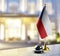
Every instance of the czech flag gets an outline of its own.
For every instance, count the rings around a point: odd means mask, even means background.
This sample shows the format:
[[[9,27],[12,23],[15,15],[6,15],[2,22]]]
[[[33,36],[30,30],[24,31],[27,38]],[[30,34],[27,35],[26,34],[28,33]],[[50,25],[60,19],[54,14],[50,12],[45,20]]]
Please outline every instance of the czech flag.
[[[37,27],[39,34],[42,39],[46,37],[47,37],[47,36],[52,34],[51,23],[47,14],[46,7],[46,5],[45,5],[42,10],[41,15],[39,18],[37,23]]]

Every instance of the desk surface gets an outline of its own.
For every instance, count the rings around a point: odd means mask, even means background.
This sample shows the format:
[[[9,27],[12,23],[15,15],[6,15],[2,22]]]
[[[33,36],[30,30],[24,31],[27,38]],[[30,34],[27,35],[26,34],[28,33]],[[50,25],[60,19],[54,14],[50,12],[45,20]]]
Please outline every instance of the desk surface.
[[[34,51],[34,47],[28,47],[22,48],[10,49],[4,50],[0,50],[0,56],[60,56],[60,44],[56,44],[54,45],[46,45],[51,49],[47,52],[42,53],[44,54],[35,54]]]

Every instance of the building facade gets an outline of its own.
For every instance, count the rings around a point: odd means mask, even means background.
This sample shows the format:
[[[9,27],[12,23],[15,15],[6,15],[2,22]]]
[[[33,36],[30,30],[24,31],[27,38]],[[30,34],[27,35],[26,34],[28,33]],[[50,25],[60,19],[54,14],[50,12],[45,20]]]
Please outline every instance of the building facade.
[[[1,12],[0,17],[0,39],[3,40],[10,41],[21,40],[25,40],[29,39],[34,40],[38,39],[38,33],[36,27],[36,25],[37,19],[42,10],[44,4],[46,3],[47,5],[47,11],[51,19],[52,22],[53,20],[55,24],[54,27],[56,24],[56,28],[58,32],[60,32],[60,28],[59,21],[60,21],[59,17],[59,13],[60,13],[58,9],[59,9],[59,4],[56,3],[58,3],[58,1],[56,0],[51,1],[53,0],[49,0],[49,2],[45,0],[0,0],[0,5],[1,3],[0,8],[0,14]],[[56,5],[54,4],[58,4]]]
[[[41,11],[42,9],[43,1],[41,0],[1,0],[0,3],[0,12],[9,13],[23,13],[26,14],[24,13],[29,14],[35,14]]]
[[[26,40],[30,40],[28,39],[33,40],[34,40],[34,41],[38,39],[38,35],[36,27],[36,22],[38,17],[37,14],[41,12],[42,8],[42,4],[43,6],[42,1],[43,0],[0,0],[0,40],[11,41],[15,41]]]

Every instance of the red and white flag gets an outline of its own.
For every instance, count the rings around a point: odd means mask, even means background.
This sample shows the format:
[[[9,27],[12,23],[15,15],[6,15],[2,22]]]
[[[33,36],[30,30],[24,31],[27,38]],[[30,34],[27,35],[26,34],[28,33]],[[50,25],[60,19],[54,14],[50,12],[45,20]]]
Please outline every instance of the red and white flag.
[[[42,39],[46,37],[47,37],[47,36],[52,34],[51,23],[47,14],[46,7],[45,5],[42,10],[41,15],[38,20],[37,24],[37,28],[40,36]]]

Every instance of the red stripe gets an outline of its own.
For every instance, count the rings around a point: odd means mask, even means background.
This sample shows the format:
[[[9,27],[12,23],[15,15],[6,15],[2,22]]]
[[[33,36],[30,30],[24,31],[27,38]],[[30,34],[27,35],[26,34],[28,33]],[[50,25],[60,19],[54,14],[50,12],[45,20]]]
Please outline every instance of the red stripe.
[[[46,37],[47,35],[46,31],[43,24],[41,20],[39,18],[37,25],[37,27],[39,34],[40,35],[42,39]]]

